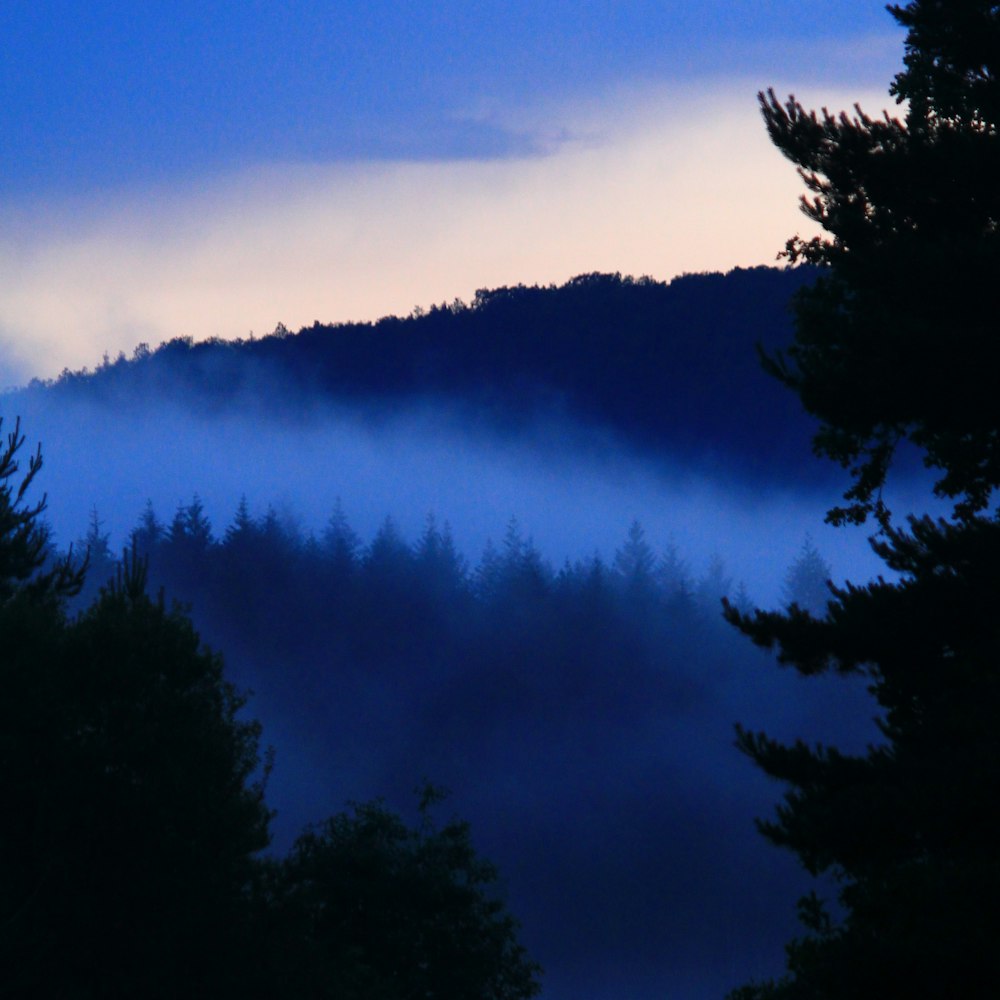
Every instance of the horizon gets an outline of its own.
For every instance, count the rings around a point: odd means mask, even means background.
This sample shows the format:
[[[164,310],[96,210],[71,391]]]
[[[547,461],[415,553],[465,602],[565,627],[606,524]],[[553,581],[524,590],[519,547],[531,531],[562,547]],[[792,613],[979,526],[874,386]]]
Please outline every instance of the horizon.
[[[297,3],[282,16],[254,10],[207,16],[191,3],[147,5],[127,17],[67,4],[62,18],[27,10],[0,13],[9,52],[2,75],[8,97],[0,116],[8,140],[0,154],[0,384],[21,383],[180,336],[233,338],[321,322],[366,321],[473,296],[478,288],[563,282],[577,274],[603,271],[668,280],[681,274],[771,264],[788,236],[804,229],[796,171],[771,148],[755,103],[758,89],[793,92],[809,106],[891,108],[885,89],[899,66],[899,31],[881,7],[852,1],[828,12],[823,24],[799,24],[785,0],[761,13],[759,5],[704,3],[679,11],[648,8],[489,5],[472,14],[457,3],[419,14],[395,3],[364,16],[346,4]]]

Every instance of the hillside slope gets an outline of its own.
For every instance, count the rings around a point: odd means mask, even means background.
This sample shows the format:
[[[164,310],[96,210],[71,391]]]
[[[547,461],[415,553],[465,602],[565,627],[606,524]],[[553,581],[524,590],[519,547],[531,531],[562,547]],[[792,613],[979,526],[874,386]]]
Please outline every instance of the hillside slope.
[[[471,303],[454,303],[370,323],[313,324],[292,335],[282,327],[268,337],[195,343],[181,336],[152,351],[142,344],[131,359],[106,360],[93,371],[68,372],[50,383],[35,382],[24,392],[101,401],[117,406],[154,405],[158,398],[185,399],[194,410],[260,409],[269,418],[294,418],[295,413],[329,401],[377,412],[418,402],[458,407],[477,422],[509,431],[553,415],[608,430],[639,449],[687,457],[707,455],[740,473],[793,478],[808,450],[810,427],[796,398],[762,372],[755,346],[778,347],[790,338],[789,298],[812,274],[761,267],[722,274],[686,275],[665,283],[610,274],[584,274],[558,287],[519,286],[479,291]],[[17,409],[16,396],[5,409]]]

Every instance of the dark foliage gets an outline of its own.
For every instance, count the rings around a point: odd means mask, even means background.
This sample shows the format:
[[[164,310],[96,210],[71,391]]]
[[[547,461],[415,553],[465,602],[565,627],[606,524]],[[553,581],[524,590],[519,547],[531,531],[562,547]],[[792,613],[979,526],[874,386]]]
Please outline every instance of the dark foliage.
[[[562,716],[573,693],[607,684],[605,711],[630,698],[628,676],[667,689],[678,681],[662,668],[664,654],[679,662],[710,635],[726,646],[726,632],[718,628],[720,599],[733,588],[718,557],[700,580],[692,577],[672,547],[659,559],[635,522],[610,568],[597,557],[553,571],[512,518],[499,548],[489,545],[472,570],[432,515],[418,541],[409,545],[389,516],[366,546],[353,531],[338,503],[321,539],[307,538],[272,513],[253,519],[243,501],[219,540],[209,532],[195,557],[188,558],[189,540],[184,533],[152,533],[145,527],[156,515],[147,509],[132,536],[150,566],[155,585],[183,598],[220,644],[258,663],[281,663],[280,674],[250,678],[291,712],[316,712],[317,727],[330,707],[330,691],[351,690],[363,678],[383,677],[398,695],[421,688],[441,699],[439,737],[444,745],[449,728],[469,714],[465,707],[448,717],[449,699],[457,705],[477,687],[498,706],[523,702],[541,712],[558,698]],[[200,508],[197,499],[177,511],[174,524],[188,523]],[[672,697],[688,697],[679,688]]]
[[[454,820],[437,829],[429,814],[436,793],[430,788],[423,793],[418,827],[410,827],[378,802],[358,805],[301,834],[287,857],[273,868],[270,887],[279,933],[265,944],[282,976],[285,995],[300,997],[336,997],[350,1000],[417,1000],[434,995],[456,1000],[514,1000],[538,994],[537,967],[516,942],[517,926],[495,894],[497,870],[473,851],[468,825]]]
[[[471,303],[437,306],[406,318],[387,317],[375,323],[315,324],[296,333],[237,342],[176,340],[88,373],[66,373],[48,389],[56,394],[133,405],[181,395],[193,405],[214,412],[232,405],[259,407],[268,419],[300,419],[309,408],[335,402],[365,409],[375,418],[408,400],[444,402],[477,426],[517,429],[540,417],[562,416],[612,429],[629,443],[690,458],[709,452],[730,465],[730,471],[801,477],[801,449],[808,441],[811,427],[791,400],[759,370],[754,343],[775,349],[790,338],[789,295],[812,279],[809,269],[779,270],[762,267],[723,274],[689,274],[666,283],[611,274],[584,274],[559,287],[518,286],[479,291]],[[732,421],[732,412],[748,415],[746,420]]]
[[[904,575],[903,582],[837,590],[828,617],[818,620],[804,611],[729,617],[759,644],[779,647],[779,658],[807,675],[831,669],[865,675],[878,702],[883,740],[861,757],[801,741],[791,746],[741,728],[737,744],[768,774],[791,786],[774,819],[759,824],[767,839],[796,853],[811,875],[832,874],[837,890],[839,919],[814,896],[799,904],[809,935],[789,945],[789,976],[783,982],[737,994],[749,997],[987,997],[996,995],[1000,974],[994,943],[999,927],[993,902],[1000,891],[997,823],[992,791],[1000,786],[1000,739],[995,721],[1000,699],[1000,632],[993,609],[1000,598],[995,567],[1000,563],[1000,522],[979,519],[953,526],[927,518],[911,520],[909,532],[890,529],[875,547],[889,568]]]
[[[13,484],[22,440],[16,427],[0,457],[0,794],[5,808],[0,837],[0,994],[12,997],[382,997],[393,1000],[423,995],[428,984],[441,996],[515,998],[535,995],[537,969],[516,941],[517,926],[495,893],[496,870],[474,853],[467,826],[455,822],[435,831],[427,815],[417,832],[378,805],[361,807],[305,834],[284,862],[266,858],[272,815],[263,798],[270,762],[259,755],[260,725],[242,718],[245,699],[224,677],[221,658],[204,647],[186,614],[146,595],[146,561],[134,546],[92,603],[71,619],[64,603],[81,589],[82,570],[50,556],[39,504],[26,505],[24,495],[41,463],[35,456],[17,489]],[[197,498],[160,532],[150,509],[135,537],[156,550],[169,572],[197,572],[215,546]],[[260,554],[282,536],[271,516],[260,529]],[[229,540],[236,550],[255,527],[243,513]],[[89,533],[99,562],[107,558],[96,513]]]
[[[1000,889],[1000,828],[993,799],[1000,782],[1000,745],[995,722],[1000,708],[1000,629],[997,625],[1000,520],[982,514],[999,482],[1000,414],[990,372],[995,319],[986,291],[1000,276],[998,220],[1000,6],[979,1],[917,0],[890,12],[908,29],[905,67],[892,91],[910,102],[905,122],[808,114],[796,103],[761,95],[765,117],[775,143],[798,164],[813,196],[805,208],[830,234],[829,240],[789,241],[789,256],[826,267],[815,287],[798,293],[795,345],[770,368],[799,393],[806,408],[823,420],[816,448],[853,469],[849,506],[831,511],[831,519],[860,521],[873,512],[881,526],[872,546],[901,582],[836,589],[822,619],[799,603],[784,613],[726,612],[733,624],[803,674],[863,675],[878,704],[882,739],[859,755],[802,740],[789,744],[740,728],[737,744],[764,772],[789,786],[775,817],[758,825],[769,840],[794,852],[812,876],[825,875],[837,892],[834,906],[812,894],[799,901],[806,934],[788,946],[788,973],[779,981],[744,987],[737,998],[993,997],[1000,991],[996,897]],[[956,501],[952,521],[910,517],[905,531],[893,526],[880,492],[894,447],[908,438],[942,474],[935,489]]]
[[[357,538],[338,503],[321,537],[311,539],[269,512],[254,517],[242,501],[228,526],[210,539],[197,563],[187,565],[170,551],[185,542],[161,532],[148,552],[154,584],[187,601],[203,633],[224,649],[240,683],[252,687],[279,748],[273,795],[283,794],[275,827],[282,844],[291,843],[314,784],[336,788],[338,797],[355,798],[369,790],[401,809],[424,774],[447,782],[507,873],[518,914],[531,921],[531,949],[551,968],[557,955],[565,979],[580,950],[663,964],[664,946],[680,951],[687,936],[706,937],[705,955],[719,954],[703,894],[714,889],[717,864],[739,866],[743,856],[730,844],[723,804],[729,767],[700,761],[722,745],[737,708],[719,701],[718,688],[736,682],[735,704],[746,705],[747,692],[730,663],[755,658],[721,619],[719,602],[728,580],[720,561],[701,579],[690,573],[675,548],[653,549],[640,524],[631,525],[612,564],[595,557],[553,570],[514,520],[472,568],[455,550],[447,529],[432,518],[415,541],[404,539],[390,518],[370,540]],[[642,914],[657,911],[662,892],[676,893],[676,931],[647,926]],[[673,789],[671,807],[649,799],[653,787]],[[689,931],[684,914],[705,912],[704,931]],[[782,938],[767,924],[754,932],[774,947]],[[740,906],[759,907],[759,891],[748,887]],[[690,729],[699,748],[675,751]],[[281,770],[288,749],[295,755],[292,770]],[[691,829],[709,826],[690,845]],[[139,527],[157,517],[147,508]],[[317,945],[316,956],[336,954]]]
[[[828,236],[788,241],[788,259],[822,266],[819,281],[798,291],[795,341],[786,354],[773,357],[770,369],[797,392],[806,410],[822,422],[814,447],[852,470],[854,481],[847,506],[830,511],[835,520],[861,521],[867,513],[884,514],[880,490],[898,442],[909,439],[941,474],[936,488],[966,515],[985,508],[1000,479],[1000,404],[990,364],[996,325],[992,288],[1000,269],[1000,112],[996,83],[1000,69],[1000,14],[996,5],[978,0],[925,0],[890,9],[907,30],[906,69],[897,76],[891,93],[909,102],[905,120],[869,117],[857,108],[854,115],[807,112],[793,97],[783,105],[771,91],[760,100],[773,143],[798,166],[811,196],[803,198],[804,212],[823,226]]]
[[[831,569],[807,535],[800,553],[789,569],[783,585],[783,596],[788,604],[795,604],[817,617],[824,615],[831,596],[829,585],[832,576]]]
[[[0,981],[9,996],[176,996],[181,975],[190,995],[212,995],[224,980],[238,943],[240,903],[252,874],[252,857],[268,843],[268,814],[254,776],[259,766],[257,725],[236,719],[243,700],[222,678],[220,660],[202,649],[189,620],[145,596],[143,565],[133,559],[81,617],[66,619],[63,601],[79,589],[82,572],[63,560],[44,570],[46,531],[38,519],[42,506],[24,504],[24,494],[41,462],[35,457],[18,490],[0,490],[0,551],[4,569],[0,610],[0,664],[4,693],[0,738],[0,784],[6,815],[0,831],[0,916],[4,929],[0,957]],[[7,482],[16,472],[20,437],[15,429],[0,463]]]

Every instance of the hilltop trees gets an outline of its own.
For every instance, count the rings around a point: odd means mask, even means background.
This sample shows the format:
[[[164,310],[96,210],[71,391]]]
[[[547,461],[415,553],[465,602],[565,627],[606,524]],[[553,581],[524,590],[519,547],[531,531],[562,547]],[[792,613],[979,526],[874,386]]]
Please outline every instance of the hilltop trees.
[[[811,195],[804,211],[824,227],[827,237],[788,241],[787,256],[824,266],[819,282],[796,298],[796,343],[768,364],[822,423],[814,446],[852,471],[847,505],[830,511],[833,522],[878,520],[874,550],[902,580],[835,589],[825,618],[793,605],[786,614],[727,610],[728,617],[758,644],[778,647],[780,661],[807,675],[829,670],[865,676],[877,704],[882,741],[858,757],[801,741],[790,746],[740,728],[737,743],[764,771],[789,786],[775,817],[759,825],[770,841],[794,851],[811,874],[832,877],[839,906],[833,910],[814,893],[799,903],[806,934],[788,946],[788,973],[779,981],[740,989],[739,998],[989,997],[1000,991],[995,945],[1000,929],[995,903],[1000,887],[1000,834],[993,797],[1000,784],[1000,755],[995,721],[1000,710],[1000,633],[996,626],[1000,521],[984,513],[1000,481],[1000,416],[990,357],[996,312],[984,292],[1000,275],[1000,199],[995,182],[1000,164],[1000,6],[975,0],[947,3],[919,0],[889,10],[907,29],[905,69],[897,76],[891,93],[909,102],[905,120],[808,114],[793,98],[782,106],[771,92],[760,99],[774,143],[798,164]],[[939,474],[935,491],[955,501],[950,522],[911,516],[905,529],[895,526],[881,493],[895,449],[907,440]]]

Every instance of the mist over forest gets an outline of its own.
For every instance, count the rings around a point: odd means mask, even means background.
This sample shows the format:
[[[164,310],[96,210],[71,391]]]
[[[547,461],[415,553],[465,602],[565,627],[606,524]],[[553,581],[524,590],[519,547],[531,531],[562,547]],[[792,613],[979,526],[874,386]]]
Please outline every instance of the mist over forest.
[[[93,598],[130,540],[149,561],[151,587],[187,604],[204,640],[223,652],[231,679],[254,692],[247,711],[261,720],[277,756],[267,798],[277,810],[275,847],[287,845],[301,826],[355,800],[380,796],[406,814],[424,778],[451,790],[444,809],[471,821],[476,846],[499,865],[527,950],[545,967],[545,998],[715,997],[747,977],[774,972],[796,921],[791,901],[806,885],[794,863],[762,842],[752,820],[768,812],[776,790],[732,747],[735,721],[785,739],[831,739],[850,749],[878,737],[862,684],[833,677],[808,682],[781,670],[720,618],[722,596],[742,605],[822,604],[824,578],[866,580],[878,565],[858,531],[831,532],[822,522],[837,472],[809,456],[811,428],[794,396],[762,371],[755,344],[774,350],[790,338],[789,298],[810,272],[761,268],[659,281],[586,274],[558,288],[508,288],[372,324],[316,325],[233,343],[178,340],[7,394],[0,402],[5,424],[20,415],[30,445],[41,442],[46,464],[40,478],[57,547],[89,547],[92,567],[79,607]]]

